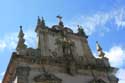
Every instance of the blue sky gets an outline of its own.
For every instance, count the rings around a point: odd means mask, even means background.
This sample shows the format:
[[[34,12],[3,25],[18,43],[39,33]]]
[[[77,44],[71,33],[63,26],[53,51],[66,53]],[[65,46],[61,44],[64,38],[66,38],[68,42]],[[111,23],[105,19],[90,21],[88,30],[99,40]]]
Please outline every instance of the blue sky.
[[[37,16],[43,16],[46,22],[46,25],[50,27],[51,25],[56,24],[57,24],[57,21],[56,16],[59,15],[63,16],[63,21],[65,25],[66,26],[70,27],[75,31],[73,32],[77,32],[77,24],[81,25],[89,36],[88,40],[93,53],[93,54],[97,55],[95,44],[96,41],[99,41],[103,49],[106,54],[106,57],[108,57],[112,66],[117,67],[120,69],[116,75],[119,77],[120,80],[119,83],[125,83],[125,40],[124,36],[125,32],[125,1],[123,0],[71,0],[41,0],[1,0],[0,3],[0,55],[0,80],[2,80],[3,75],[7,67],[12,52],[15,51],[16,46],[17,42],[17,37],[19,29],[19,26],[22,25],[25,33],[26,43],[29,47],[36,47],[36,43],[35,40],[36,35],[34,31],[36,26]]]

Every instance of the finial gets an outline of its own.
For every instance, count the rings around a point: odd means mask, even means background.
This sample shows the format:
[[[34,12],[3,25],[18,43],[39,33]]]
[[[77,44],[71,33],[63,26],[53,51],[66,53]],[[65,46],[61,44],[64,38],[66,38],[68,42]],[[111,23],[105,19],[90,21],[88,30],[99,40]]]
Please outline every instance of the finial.
[[[20,31],[18,37],[19,38],[17,47],[16,48],[17,52],[18,51],[21,49],[23,49],[27,47],[24,43],[25,42],[24,35],[22,28],[22,26],[20,26]]]
[[[102,49],[97,40],[96,43],[96,47],[97,51],[101,51]]]
[[[20,31],[18,36],[19,38],[24,36],[23,30],[21,24],[20,27]]]
[[[42,20],[44,20],[44,17],[42,15]]]
[[[20,24],[20,29],[22,29],[22,26]]]
[[[57,17],[59,20],[59,25],[63,27],[64,27],[62,20],[62,16],[58,15]]]
[[[57,17],[59,20],[60,21],[61,21],[62,17],[63,16],[58,15]]]
[[[41,29],[44,28],[46,28],[45,22],[43,16],[41,20],[39,16],[38,15],[37,25],[35,31],[36,32]]]
[[[98,56],[102,58],[103,58],[105,54],[102,50],[101,46],[99,44],[97,40],[96,43],[96,48],[98,52]]]
[[[37,24],[39,24],[41,20],[39,16],[38,15]]]
[[[43,16],[42,19],[41,23],[42,27],[45,27],[45,21]]]

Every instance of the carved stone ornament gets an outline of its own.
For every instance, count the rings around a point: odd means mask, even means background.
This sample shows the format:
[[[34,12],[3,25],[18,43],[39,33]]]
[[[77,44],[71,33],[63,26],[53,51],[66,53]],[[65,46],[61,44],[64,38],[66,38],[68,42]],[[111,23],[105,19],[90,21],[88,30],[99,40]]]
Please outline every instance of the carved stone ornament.
[[[47,72],[43,72],[42,74],[35,77],[34,80],[36,82],[41,82],[48,81],[52,81],[59,82],[60,83],[61,81],[61,79],[60,79],[54,75]]]

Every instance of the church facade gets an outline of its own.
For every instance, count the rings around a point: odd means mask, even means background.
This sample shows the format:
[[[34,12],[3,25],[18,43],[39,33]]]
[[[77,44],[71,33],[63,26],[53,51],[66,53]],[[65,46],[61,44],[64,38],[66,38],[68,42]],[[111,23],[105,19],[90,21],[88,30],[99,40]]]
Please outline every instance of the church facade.
[[[61,16],[57,16],[58,20],[59,18],[59,22],[57,25],[53,25],[51,28],[47,26],[46,26],[45,22],[43,18],[41,19],[38,17],[37,23],[35,31],[37,35],[37,48],[27,48],[27,45],[25,45],[24,32],[23,34],[22,26],[20,26],[20,31],[18,37],[19,38],[18,43],[16,48],[16,52],[13,52],[4,77],[2,83],[118,83],[118,78],[113,74],[117,72],[117,68],[111,67],[109,63],[108,58],[105,57],[105,54],[102,49],[98,42],[96,42],[96,46],[98,53],[98,58],[94,57],[88,44],[88,39],[87,41],[88,36],[85,34],[84,29],[80,26],[78,24],[78,32],[76,33],[73,32],[71,28],[65,27],[62,21],[62,17]]]

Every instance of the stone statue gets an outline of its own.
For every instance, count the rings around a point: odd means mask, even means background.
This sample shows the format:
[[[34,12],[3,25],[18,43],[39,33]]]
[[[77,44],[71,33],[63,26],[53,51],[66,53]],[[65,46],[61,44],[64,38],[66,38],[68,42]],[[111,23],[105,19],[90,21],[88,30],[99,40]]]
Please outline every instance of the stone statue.
[[[59,25],[62,27],[64,27],[62,20],[62,17],[58,15],[57,17],[59,20]]]
[[[88,38],[88,37],[85,33],[83,28],[81,27],[83,26],[77,25],[78,27],[78,35],[84,36],[84,37]]]

